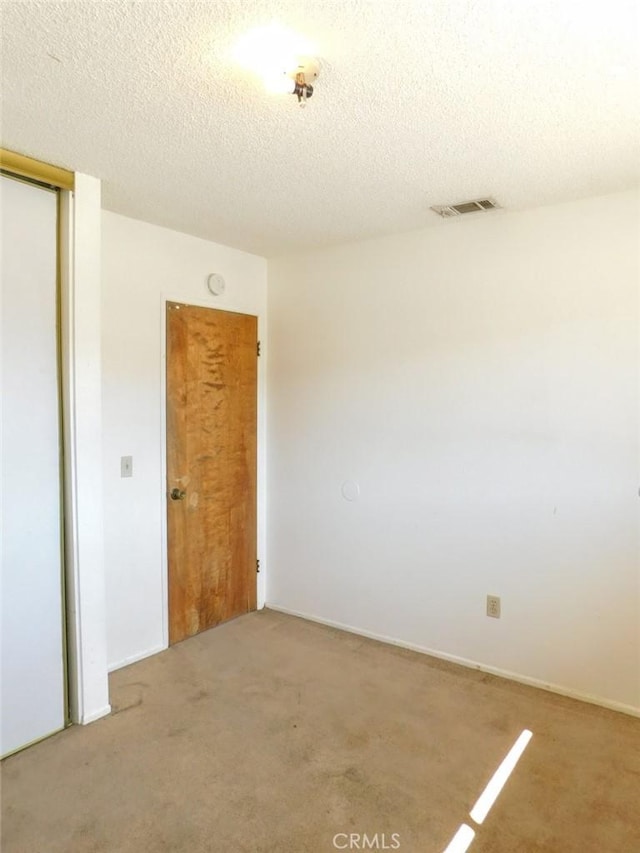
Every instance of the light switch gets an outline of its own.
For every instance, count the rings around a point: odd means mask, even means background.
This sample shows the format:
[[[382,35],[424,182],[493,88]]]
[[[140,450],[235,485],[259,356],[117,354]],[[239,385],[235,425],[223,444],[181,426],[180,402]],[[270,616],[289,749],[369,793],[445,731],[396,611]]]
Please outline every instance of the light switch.
[[[121,456],[121,478],[125,478],[132,477],[133,474],[132,469],[132,456]]]

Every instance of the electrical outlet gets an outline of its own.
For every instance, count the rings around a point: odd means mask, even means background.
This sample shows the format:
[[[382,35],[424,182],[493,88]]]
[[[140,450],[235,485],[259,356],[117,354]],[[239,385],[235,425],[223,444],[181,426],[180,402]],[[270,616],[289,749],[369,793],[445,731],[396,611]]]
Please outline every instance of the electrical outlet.
[[[132,456],[122,456],[121,459],[121,477],[124,478],[133,477],[132,468]]]
[[[487,616],[495,618],[500,618],[501,612],[501,600],[499,596],[487,595],[486,608]]]

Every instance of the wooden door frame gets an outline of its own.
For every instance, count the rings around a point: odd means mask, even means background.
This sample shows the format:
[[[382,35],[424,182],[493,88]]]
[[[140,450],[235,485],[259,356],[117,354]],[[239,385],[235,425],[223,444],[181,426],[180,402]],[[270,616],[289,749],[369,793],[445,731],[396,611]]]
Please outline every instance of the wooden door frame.
[[[161,351],[160,368],[161,450],[161,552],[162,604],[162,636],[164,649],[169,647],[168,568],[168,542],[167,519],[168,499],[166,486],[167,480],[167,393],[166,370],[167,346],[167,302],[257,317],[258,339],[262,343],[257,368],[257,557],[260,563],[260,572],[256,578],[257,611],[265,606],[266,582],[266,422],[265,415],[266,377],[265,317],[226,299],[221,303],[212,302],[215,297],[200,299],[182,294],[163,292],[160,299]]]

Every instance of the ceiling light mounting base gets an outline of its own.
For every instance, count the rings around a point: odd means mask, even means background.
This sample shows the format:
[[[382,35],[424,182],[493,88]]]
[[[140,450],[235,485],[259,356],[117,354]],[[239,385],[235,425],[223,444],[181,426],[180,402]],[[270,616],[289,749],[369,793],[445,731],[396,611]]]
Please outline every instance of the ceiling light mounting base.
[[[295,83],[291,94],[297,95],[299,106],[306,107],[306,101],[313,95],[314,89],[313,85],[318,77],[320,69],[317,59],[310,57],[301,57],[298,61],[297,67],[288,73]]]

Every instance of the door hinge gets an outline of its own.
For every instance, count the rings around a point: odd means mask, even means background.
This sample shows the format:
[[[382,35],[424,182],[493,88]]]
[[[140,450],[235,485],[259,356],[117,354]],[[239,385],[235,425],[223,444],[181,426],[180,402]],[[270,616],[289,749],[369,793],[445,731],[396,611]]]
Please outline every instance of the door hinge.
[[[256,561],[256,569],[257,573],[260,573],[260,561],[258,558]]]
[[[260,357],[261,353],[261,343],[259,340],[257,343],[257,356]]]

